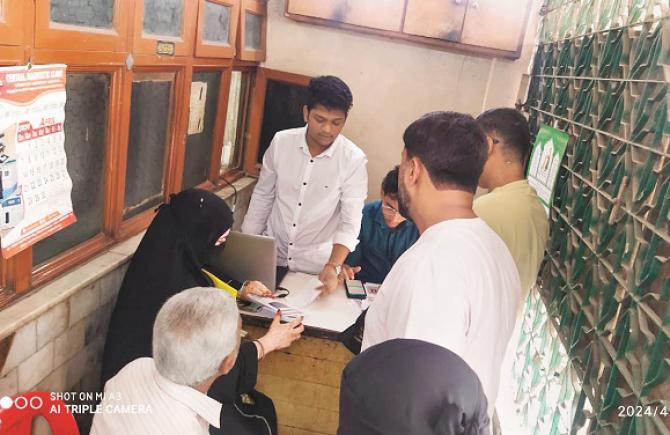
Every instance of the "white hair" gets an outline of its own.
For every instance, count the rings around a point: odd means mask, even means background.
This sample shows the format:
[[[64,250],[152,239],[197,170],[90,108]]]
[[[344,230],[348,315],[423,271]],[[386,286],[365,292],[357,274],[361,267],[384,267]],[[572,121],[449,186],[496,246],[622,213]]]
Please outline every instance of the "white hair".
[[[239,312],[234,298],[219,289],[196,287],[181,292],[168,299],[157,314],[153,329],[153,357],[158,372],[166,378],[178,384],[192,386],[199,384],[216,374],[223,360],[236,349],[240,338],[239,329]]]

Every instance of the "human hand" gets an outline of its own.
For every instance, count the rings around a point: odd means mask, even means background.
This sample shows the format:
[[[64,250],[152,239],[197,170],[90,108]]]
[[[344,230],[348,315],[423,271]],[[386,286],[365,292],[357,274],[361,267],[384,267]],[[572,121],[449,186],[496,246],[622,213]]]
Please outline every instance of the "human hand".
[[[322,284],[318,289],[324,293],[329,293],[337,287],[339,278],[337,273],[335,267],[327,263],[323,268],[318,277]]]
[[[267,333],[259,339],[265,350],[266,354],[273,351],[289,347],[292,343],[300,338],[301,334],[304,330],[304,325],[302,324],[303,318],[302,316],[288,323],[281,324],[281,311],[278,311],[275,316],[271,325]]]
[[[247,281],[245,283],[240,291],[239,296],[240,299],[247,299],[249,295],[255,295],[263,297],[274,297],[273,293],[262,283],[259,281]]]
[[[353,267],[346,264],[342,264],[342,270],[338,278],[340,281],[349,280],[354,280],[355,278],[355,274],[361,271],[361,266]]]

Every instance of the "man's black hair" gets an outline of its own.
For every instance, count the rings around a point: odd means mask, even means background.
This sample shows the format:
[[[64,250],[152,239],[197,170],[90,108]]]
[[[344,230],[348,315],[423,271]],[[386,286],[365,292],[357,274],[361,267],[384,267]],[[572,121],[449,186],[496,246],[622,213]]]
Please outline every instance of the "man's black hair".
[[[347,114],[351,108],[353,99],[351,91],[347,85],[340,79],[334,76],[322,76],[311,79],[308,88],[307,104],[306,102],[309,111],[317,105],[321,105],[330,110],[337,109]]]
[[[418,157],[426,168],[434,185],[439,188],[450,188],[474,193],[477,189],[478,181],[487,157],[487,148],[486,136],[472,116],[455,112],[440,111],[428,113],[412,123],[405,131],[403,136],[407,158]]]
[[[384,195],[388,195],[393,198],[397,198],[398,194],[398,185],[399,167],[397,164],[392,170],[387,173],[382,182],[381,188]]]
[[[487,135],[491,136],[494,139],[499,140],[510,157],[515,158],[520,164],[524,165],[531,151],[531,144],[529,126],[527,121],[523,114],[515,109],[511,108],[499,108],[486,111],[477,117],[477,122]]]

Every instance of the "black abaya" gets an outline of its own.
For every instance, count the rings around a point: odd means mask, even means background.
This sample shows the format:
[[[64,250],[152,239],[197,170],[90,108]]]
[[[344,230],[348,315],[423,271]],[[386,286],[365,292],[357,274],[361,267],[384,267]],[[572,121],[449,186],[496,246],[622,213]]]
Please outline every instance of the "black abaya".
[[[211,281],[202,273],[201,269],[218,238],[231,228],[233,221],[232,213],[224,201],[213,193],[198,189],[189,189],[171,197],[170,203],[162,206],[148,229],[131,261],[122,284],[111,319],[104,352],[102,378],[104,383],[127,364],[137,358],[151,356],[151,340],[154,320],[160,308],[167,299],[180,291],[197,286],[212,286]]]

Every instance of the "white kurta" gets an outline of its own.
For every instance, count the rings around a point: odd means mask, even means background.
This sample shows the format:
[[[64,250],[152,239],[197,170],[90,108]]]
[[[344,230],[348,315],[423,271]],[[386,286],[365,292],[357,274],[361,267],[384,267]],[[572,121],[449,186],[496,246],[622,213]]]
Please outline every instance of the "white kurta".
[[[513,329],[521,291],[519,275],[513,259],[504,242],[483,220],[476,218],[443,221],[428,228],[414,245],[400,257],[385,280],[366,316],[362,349],[393,338],[419,339],[445,347],[462,357],[478,375],[487,397],[489,414],[492,414],[498,390],[502,360]]]
[[[261,234],[273,236],[277,242],[278,265],[287,266],[291,270],[318,274],[329,258],[333,244],[341,244],[353,251],[357,245],[364,203],[367,193],[367,159],[362,150],[341,134],[328,149],[316,157],[310,155],[305,137],[306,127],[277,132],[263,158],[263,166],[242,226],[242,231],[249,234]]]

